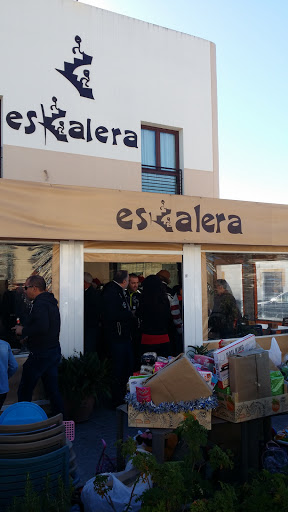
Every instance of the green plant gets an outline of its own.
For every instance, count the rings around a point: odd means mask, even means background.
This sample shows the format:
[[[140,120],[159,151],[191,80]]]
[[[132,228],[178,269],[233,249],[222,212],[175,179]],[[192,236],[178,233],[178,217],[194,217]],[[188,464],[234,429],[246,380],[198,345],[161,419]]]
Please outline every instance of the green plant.
[[[74,406],[79,406],[81,402],[92,395],[97,403],[106,398],[111,398],[110,388],[112,376],[111,365],[108,359],[100,360],[96,352],[83,354],[81,353],[67,358],[62,357],[59,367],[59,387],[62,394],[65,399],[73,402]]]
[[[190,352],[191,352],[191,355],[196,354],[203,355],[207,355],[209,352],[208,344],[204,345],[204,344],[200,346],[194,346],[188,345],[188,348],[187,353]]]
[[[190,414],[177,429],[178,434],[185,446],[186,455],[182,461],[166,462],[160,465],[152,454],[136,451],[136,443],[129,438],[123,445],[123,455],[132,457],[133,465],[138,471],[139,475],[133,485],[129,502],[123,506],[123,512],[128,511],[136,484],[141,478],[147,481],[149,474],[153,483],[153,487],[149,487],[141,496],[141,512],[177,512],[187,510],[188,504],[207,496],[213,495],[213,483],[206,480],[205,472],[210,460],[209,452],[205,459],[205,448],[207,444],[207,431]],[[211,461],[209,469],[228,469],[232,467],[231,459],[217,446],[217,453],[211,449]],[[94,485],[95,490],[110,504],[112,510],[116,510],[109,494],[106,476],[100,475],[95,478]]]
[[[63,480],[59,477],[58,482],[57,493],[55,494],[51,492],[50,479],[49,475],[46,476],[44,488],[42,491],[38,492],[34,489],[29,474],[27,474],[24,496],[14,498],[11,505],[7,507],[5,512],[67,512],[70,510],[73,491],[72,485],[67,488],[63,485]]]
[[[271,512],[288,512],[288,474],[276,473],[272,474],[265,470],[263,470],[249,482],[245,483],[241,491],[241,505],[238,511],[245,512]]]

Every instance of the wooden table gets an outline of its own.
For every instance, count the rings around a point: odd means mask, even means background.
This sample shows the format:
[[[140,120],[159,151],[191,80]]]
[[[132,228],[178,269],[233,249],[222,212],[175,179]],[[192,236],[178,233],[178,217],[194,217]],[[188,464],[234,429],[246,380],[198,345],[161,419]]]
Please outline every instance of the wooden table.
[[[212,429],[207,436],[214,442],[218,444],[225,443],[225,430],[229,429],[231,432],[236,431],[240,431],[240,443],[241,463],[240,476],[243,483],[247,480],[250,469],[259,469],[261,447],[259,442],[260,436],[264,446],[271,438],[271,418],[270,416],[239,423],[234,423],[212,416]],[[126,404],[116,407],[117,435],[117,471],[121,471],[125,466],[125,461],[122,455],[119,441],[123,441],[124,426],[128,420],[128,409]],[[165,434],[173,432],[174,429],[168,429],[150,428],[152,435],[152,454],[155,456],[158,463],[164,463]]]
[[[123,404],[116,408],[117,434],[117,471],[120,471],[124,468],[125,464],[121,451],[120,441],[123,441],[124,427],[125,422],[128,421],[128,409],[127,404]],[[150,428],[152,435],[152,454],[156,457],[157,462],[161,463],[164,462],[165,436],[168,433],[174,432],[172,428],[168,429]]]

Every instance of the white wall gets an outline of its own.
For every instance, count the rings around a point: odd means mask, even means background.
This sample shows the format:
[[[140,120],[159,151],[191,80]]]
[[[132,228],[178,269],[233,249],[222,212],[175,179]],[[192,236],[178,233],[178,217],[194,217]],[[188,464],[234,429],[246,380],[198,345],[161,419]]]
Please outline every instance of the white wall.
[[[0,42],[2,50],[0,56],[2,109],[3,141],[8,160],[10,154],[7,148],[18,147],[120,160],[124,162],[141,162],[140,132],[141,122],[150,123],[183,130],[183,165],[187,169],[213,171],[211,64],[211,45],[208,41],[153,25],[70,0],[11,0],[1,4],[0,31]],[[91,118],[91,142],[68,137],[68,142],[60,142],[48,131],[45,145],[44,128],[38,123],[42,121],[41,103],[47,115],[52,114],[53,96],[57,97],[57,106],[67,112],[64,121],[64,134],[69,128],[69,121],[80,121],[84,126],[84,136],[87,137],[86,120]],[[95,99],[83,98],[72,84],[54,68],[63,69],[64,61],[73,62],[72,47],[76,47],[75,35],[82,37],[81,50],[93,57],[92,64],[78,69],[77,73],[83,76],[83,69],[90,69],[90,83]],[[20,112],[24,118],[18,131],[6,125],[6,115],[12,111]],[[123,145],[124,130],[132,130],[138,134],[138,148]],[[35,132],[27,135],[23,127],[30,125],[25,114],[29,111],[36,111]],[[94,132],[96,127],[101,125],[108,128],[108,140],[106,144],[97,141]],[[25,165],[13,174],[13,178],[26,179]],[[119,128],[123,134],[116,138],[117,144],[112,145],[112,128]],[[86,183],[84,164],[79,175],[79,184]],[[63,183],[60,168],[54,182]],[[97,178],[90,172],[92,185],[97,187]],[[10,178],[5,171],[8,162],[3,162],[3,177]]]

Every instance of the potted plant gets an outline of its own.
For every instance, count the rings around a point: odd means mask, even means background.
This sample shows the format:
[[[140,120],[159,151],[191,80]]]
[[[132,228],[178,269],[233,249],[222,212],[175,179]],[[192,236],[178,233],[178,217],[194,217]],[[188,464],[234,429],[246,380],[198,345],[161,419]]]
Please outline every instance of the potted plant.
[[[79,422],[88,420],[94,408],[95,404],[99,404],[104,399],[111,398],[110,390],[112,375],[110,362],[108,359],[100,360],[96,352],[91,352],[84,354],[81,353],[67,358],[62,357],[59,367],[59,387],[64,400],[65,416],[70,419]]]

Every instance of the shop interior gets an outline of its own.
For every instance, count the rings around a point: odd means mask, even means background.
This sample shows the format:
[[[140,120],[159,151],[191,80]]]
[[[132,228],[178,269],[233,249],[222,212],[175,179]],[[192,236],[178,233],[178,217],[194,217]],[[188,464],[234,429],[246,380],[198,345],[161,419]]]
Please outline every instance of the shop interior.
[[[215,299],[217,279],[226,280],[229,291],[234,297],[239,313],[234,337],[240,337],[254,329],[256,335],[276,334],[288,332],[288,254],[272,252],[220,252],[202,247],[202,307],[203,341],[214,339],[209,326],[209,322]],[[14,349],[20,349],[20,345],[11,330],[18,320],[24,323],[31,306],[24,293],[23,287],[28,276],[39,272],[45,279],[48,291],[52,291],[59,300],[59,244],[53,243],[38,244],[34,243],[2,243],[0,245],[0,337],[9,342]],[[170,287],[182,286],[182,246],[176,246],[163,251],[163,243],[159,251],[155,250],[155,245],[143,244],[142,248],[129,245],[128,249],[115,243],[110,248],[106,242],[106,251],[98,244],[85,243],[84,248],[84,271],[89,272],[94,279],[94,286],[100,289],[111,280],[116,270],[124,269],[139,276],[140,288],[142,279],[151,274],[155,274],[163,268],[170,272]],[[189,309],[189,304],[184,306]]]
[[[252,330],[257,336],[288,332],[288,255],[284,253],[226,253],[207,251],[202,259],[202,272],[206,277],[207,287],[202,289],[203,311],[203,340],[213,339],[209,331],[209,318],[213,309],[216,290],[216,281],[220,279],[227,281],[230,292],[235,299],[239,313],[238,325],[235,332],[235,337],[247,334]]]

